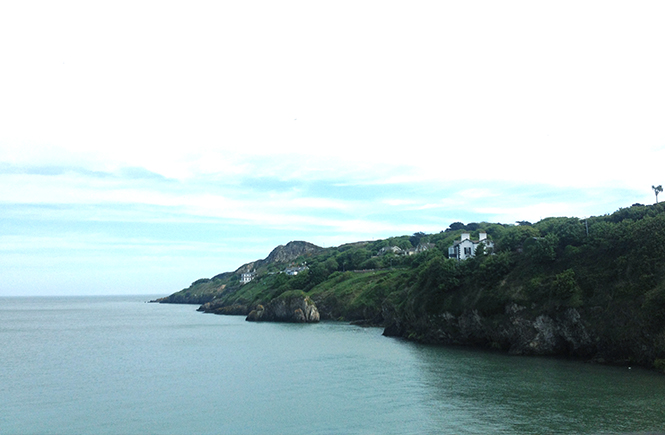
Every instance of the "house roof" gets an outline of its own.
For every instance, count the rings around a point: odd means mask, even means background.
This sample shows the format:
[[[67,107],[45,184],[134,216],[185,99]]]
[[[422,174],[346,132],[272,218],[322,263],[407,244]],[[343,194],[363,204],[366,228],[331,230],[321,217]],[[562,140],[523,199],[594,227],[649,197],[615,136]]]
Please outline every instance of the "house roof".
[[[464,239],[466,240],[457,240],[453,243],[452,247],[462,244],[464,242],[469,242],[473,244],[478,244],[482,242],[485,243],[492,243],[494,242],[490,239],[478,240]]]

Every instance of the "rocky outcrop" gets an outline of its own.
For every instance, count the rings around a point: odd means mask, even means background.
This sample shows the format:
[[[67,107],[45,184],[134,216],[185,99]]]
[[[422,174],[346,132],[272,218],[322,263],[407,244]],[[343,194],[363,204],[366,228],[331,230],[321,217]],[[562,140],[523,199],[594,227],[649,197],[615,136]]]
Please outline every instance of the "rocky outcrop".
[[[320,321],[320,317],[319,312],[316,306],[308,296],[304,295],[288,295],[283,297],[281,296],[273,300],[266,305],[259,305],[249,313],[246,319],[248,321],[264,321],[281,322],[304,323],[314,323]]]
[[[315,254],[323,250],[323,248],[308,242],[302,241],[292,241],[284,245],[280,245],[273,249],[269,255],[264,259],[245,264],[235,271],[236,274],[251,272],[251,271],[260,267],[274,263],[286,263],[291,262],[302,256],[306,256]]]
[[[583,323],[578,310],[571,308],[555,316],[541,314],[533,318],[525,315],[520,316],[519,311],[509,316],[509,323],[507,328],[500,329],[498,333],[506,338],[510,345],[509,353],[525,355],[531,354],[542,355],[552,355],[559,354],[589,357],[593,353],[597,352],[596,344],[597,340],[593,340],[587,326]],[[513,304],[508,310],[514,310],[517,306]]]
[[[217,300],[203,304],[199,307],[197,311],[208,313],[218,314],[225,315],[247,315],[249,311],[247,305],[237,304],[228,305],[224,305]]]
[[[508,304],[505,309],[505,313],[487,317],[483,316],[476,310],[469,310],[457,315],[447,312],[425,317],[409,319],[397,314],[390,306],[385,306],[383,312],[386,324],[384,332],[385,336],[400,336],[430,343],[472,345],[507,350],[510,354],[523,355],[565,355],[590,358],[597,356],[602,349],[598,348],[599,337],[592,333],[577,309],[571,308],[555,314],[538,313],[516,304]]]
[[[264,261],[268,263],[277,263],[290,262],[296,260],[299,256],[315,254],[324,249],[311,243],[302,241],[293,241],[284,246],[280,245],[273,250]]]

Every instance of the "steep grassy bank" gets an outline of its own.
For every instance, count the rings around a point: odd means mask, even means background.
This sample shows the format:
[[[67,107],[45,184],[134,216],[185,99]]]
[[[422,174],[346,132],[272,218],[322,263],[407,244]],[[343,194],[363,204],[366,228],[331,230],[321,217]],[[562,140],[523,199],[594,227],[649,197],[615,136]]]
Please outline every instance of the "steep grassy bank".
[[[288,256],[278,256],[281,261],[260,261],[256,277],[249,283],[240,285],[240,272],[250,269],[246,265],[234,272],[195,282],[188,288],[165,298],[163,302],[203,304],[202,311],[229,314],[245,314],[288,291],[300,290],[316,304],[322,318],[357,321],[386,326],[385,333],[432,343],[453,343],[497,348],[518,354],[562,354],[604,361],[637,364],[665,369],[665,205],[635,206],[607,215],[581,220],[574,218],[548,218],[534,224],[523,222],[518,226],[486,223],[454,223],[444,232],[428,235],[420,233],[373,242],[360,242],[333,248],[300,250],[291,245]],[[475,239],[481,229],[495,242],[495,251],[461,262],[447,258],[447,248],[466,231]],[[281,272],[285,268],[306,263],[307,268],[294,277]]]

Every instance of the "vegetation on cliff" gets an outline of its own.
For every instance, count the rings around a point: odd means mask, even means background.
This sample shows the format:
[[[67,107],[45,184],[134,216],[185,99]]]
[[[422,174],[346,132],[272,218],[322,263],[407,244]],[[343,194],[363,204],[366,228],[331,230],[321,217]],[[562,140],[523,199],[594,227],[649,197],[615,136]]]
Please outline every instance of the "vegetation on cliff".
[[[292,249],[278,261],[263,260],[241,267],[238,271],[196,281],[190,287],[163,299],[162,302],[203,304],[201,311],[229,314],[246,314],[287,292],[298,291],[315,303],[322,319],[341,319],[386,326],[386,334],[402,336],[426,342],[471,344],[503,349],[517,353],[564,354],[614,362],[635,363],[665,369],[665,204],[634,205],[611,214],[582,220],[568,217],[547,218],[535,223],[521,222],[517,225],[482,223],[463,224],[458,222],[438,234],[417,234],[370,242],[361,242],[329,248]],[[447,258],[447,249],[465,231],[477,238],[478,231],[485,231],[495,243],[495,250],[461,262]],[[306,264],[308,268],[294,277],[281,272],[288,264]],[[240,272],[256,269],[256,277],[248,284],[240,285]]]

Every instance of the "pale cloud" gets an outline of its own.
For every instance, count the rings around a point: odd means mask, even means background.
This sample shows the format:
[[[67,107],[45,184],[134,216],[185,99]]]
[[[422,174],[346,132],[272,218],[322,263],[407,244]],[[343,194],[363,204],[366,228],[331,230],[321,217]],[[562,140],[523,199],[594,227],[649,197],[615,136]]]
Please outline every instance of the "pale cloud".
[[[375,180],[436,182],[464,179],[536,180],[557,185],[593,185],[619,179],[635,185],[645,180],[620,176],[626,161],[615,149],[647,154],[665,139],[657,128],[662,115],[664,61],[653,54],[661,31],[653,10],[613,5],[575,6],[576,14],[569,14],[565,4],[552,8],[519,2],[501,5],[482,3],[482,8],[492,20],[474,10],[474,20],[456,19],[470,12],[466,7],[426,2],[422,13],[376,2],[354,4],[354,14],[345,13],[346,2],[331,8],[290,1],[276,7],[265,2],[252,3],[270,15],[270,20],[252,8],[205,2],[191,7],[145,2],[111,8],[64,2],[38,12],[14,5],[4,12],[4,39],[22,41],[3,48],[11,75],[3,87],[3,149],[15,147],[6,160],[81,160],[102,170],[135,165],[169,177],[182,179],[221,170],[246,176],[252,171],[300,168],[303,177],[339,173]],[[255,166],[253,158],[272,160],[273,164]],[[637,17],[640,26],[629,26]],[[625,26],[609,25],[618,20]]]
[[[478,188],[472,189],[466,189],[458,192],[458,196],[462,197],[462,198],[474,200],[481,199],[498,196],[499,194],[488,189]]]
[[[399,207],[412,206],[418,204],[418,201],[411,199],[387,199],[382,201],[383,203],[392,207]]]
[[[492,217],[492,222],[512,223],[516,222],[515,216],[520,216],[519,220],[529,221],[534,223],[548,217],[576,217],[575,212],[580,208],[569,203],[537,203],[528,205],[509,208],[496,208],[488,207],[486,208],[480,207],[473,209],[477,213],[487,215]]]
[[[210,193],[198,186],[166,183],[154,183],[149,179],[141,184],[135,180],[110,177],[90,177],[77,173],[66,172],[58,175],[10,174],[0,175],[0,194],[3,203],[18,204],[61,204],[70,206],[81,205],[105,205],[112,208],[121,205],[137,205],[162,207],[179,216],[186,221],[191,218],[213,218],[231,220],[239,223],[278,227],[306,226],[344,228],[344,222],[319,216],[321,212],[331,211],[356,213],[359,209],[356,201],[302,196],[291,192],[278,194],[258,192],[244,196],[231,189],[229,195]],[[115,216],[121,219],[132,220],[135,216],[127,214]]]
[[[0,251],[12,252],[49,251],[85,251],[89,254],[95,252],[107,256],[113,251],[126,252],[136,250],[146,256],[173,255],[177,253],[198,253],[204,250],[210,253],[224,252],[228,247],[222,243],[209,243],[188,241],[184,242],[168,241],[145,238],[128,238],[112,237],[102,234],[91,234],[72,233],[58,237],[52,236],[0,236]]]
[[[443,229],[452,221],[533,220],[548,216],[605,213],[634,202],[653,203],[651,184],[663,184],[665,97],[665,59],[661,55],[665,32],[661,22],[665,7],[659,2],[620,3],[563,1],[552,5],[527,1],[474,3],[426,1],[410,5],[381,1],[341,1],[329,4],[305,1],[272,2],[253,0],[242,2],[3,2],[0,7],[0,205],[14,225],[1,237],[34,230],[20,216],[39,226],[56,220],[76,228],[82,222],[175,225],[223,225],[226,238],[253,240],[248,256],[298,236],[328,244]],[[47,243],[66,243],[57,233]]]

